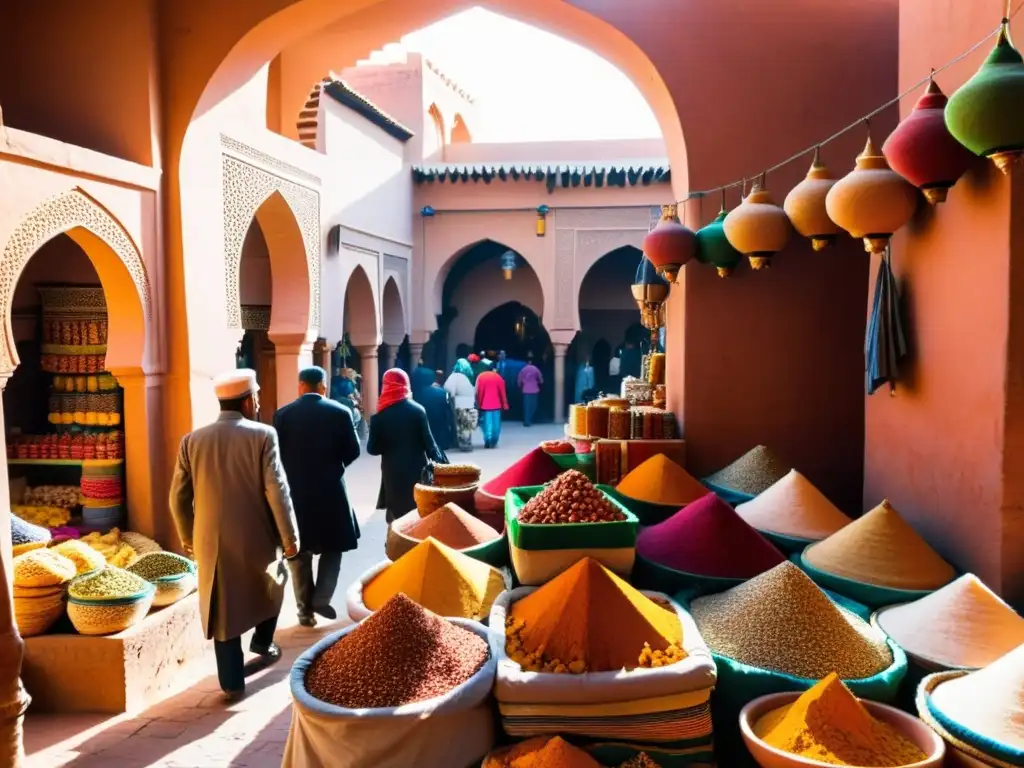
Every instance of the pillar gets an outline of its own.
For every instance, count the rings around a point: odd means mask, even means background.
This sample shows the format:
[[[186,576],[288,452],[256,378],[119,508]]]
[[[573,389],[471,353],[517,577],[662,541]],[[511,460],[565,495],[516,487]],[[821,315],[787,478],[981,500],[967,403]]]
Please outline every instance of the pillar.
[[[278,408],[290,403],[299,396],[298,383],[298,375],[301,370],[313,364],[313,343],[305,334],[270,334],[270,339],[274,344],[275,356],[276,404]]]
[[[6,461],[5,457],[0,471],[0,766],[18,766],[24,757],[22,731],[24,716],[31,700],[21,684],[20,673],[24,650],[24,645],[14,621],[12,597],[11,570],[12,543],[10,536],[10,502]],[[2,409],[0,411],[0,457],[6,456],[5,433]],[[5,374],[0,380],[0,394],[8,378]]]
[[[314,365],[321,367],[326,372],[327,376],[325,383],[328,392],[330,392],[330,386],[332,373],[331,366],[331,353],[329,345],[324,337],[318,337],[313,345],[312,354]]]
[[[414,369],[417,365],[422,356],[423,350],[425,345],[422,343],[416,343],[410,342],[409,345],[410,367]]]
[[[376,412],[378,397],[379,380],[378,363],[378,345],[367,345],[355,347],[360,355],[362,382],[362,394],[365,417],[368,421],[370,416]]]
[[[555,342],[553,346],[554,352],[554,385],[555,389],[554,398],[554,418],[556,423],[564,423],[566,419],[565,384],[565,361],[569,344]]]
[[[384,368],[386,371],[395,367],[398,349],[396,345],[388,343],[385,346]]]

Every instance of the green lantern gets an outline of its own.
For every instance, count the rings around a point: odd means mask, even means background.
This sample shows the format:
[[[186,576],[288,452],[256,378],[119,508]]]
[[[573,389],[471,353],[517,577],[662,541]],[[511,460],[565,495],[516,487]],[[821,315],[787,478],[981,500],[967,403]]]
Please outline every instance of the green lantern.
[[[1005,173],[1009,173],[1010,168],[1024,153],[1024,75],[1024,60],[1010,39],[1009,21],[1004,18],[995,46],[976,74],[950,97],[945,112],[945,120],[950,133],[961,143],[976,154],[990,158]]]
[[[719,277],[725,278],[730,276],[733,270],[742,260],[742,254],[730,244],[725,234],[723,223],[727,215],[723,202],[723,207],[715,219],[696,233],[697,247],[697,257],[700,262],[710,264],[716,267]]]

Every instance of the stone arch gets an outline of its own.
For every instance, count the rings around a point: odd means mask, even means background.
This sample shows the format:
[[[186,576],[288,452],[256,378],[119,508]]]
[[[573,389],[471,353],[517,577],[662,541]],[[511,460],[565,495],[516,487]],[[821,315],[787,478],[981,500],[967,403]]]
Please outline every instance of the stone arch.
[[[20,362],[15,348],[11,314],[15,288],[25,266],[40,247],[58,234],[67,234],[84,250],[95,268],[104,291],[109,320],[109,336],[107,348],[107,368],[113,371],[142,371],[149,323],[152,318],[152,299],[147,272],[140,253],[131,238],[110,212],[83,190],[74,188],[42,203],[27,215],[11,235],[0,258],[0,310],[3,314],[4,334],[0,355],[0,373],[11,374]]]
[[[242,331],[239,275],[244,238],[254,217],[259,221],[270,251],[272,275],[274,284],[273,302],[276,306],[283,291],[282,308],[289,306],[296,316],[280,319],[289,332],[299,332],[298,325],[303,324],[302,334],[314,334],[320,323],[320,204],[318,192],[276,175],[232,156],[222,155],[225,279],[228,328]],[[297,256],[300,252],[304,256],[305,268],[301,268]]]
[[[638,244],[630,241],[637,239],[629,231],[621,233],[622,244],[611,248],[595,258],[590,258],[589,254],[577,254],[577,264],[582,261],[586,266],[580,270],[581,276],[575,290],[575,299],[577,327],[582,330],[582,306],[585,289],[596,284],[602,285],[610,279],[609,271],[613,271],[615,281],[631,279],[642,256],[642,251]],[[624,298],[623,305],[632,307],[629,290],[630,283],[624,281],[621,286]],[[621,262],[621,268],[610,270],[609,261]]]
[[[405,304],[400,287],[394,276],[389,276],[385,283],[381,298],[381,326],[383,342],[391,346],[400,345],[408,331],[406,319]]]
[[[371,281],[363,265],[356,265],[349,276],[345,289],[344,330],[354,347],[378,346],[381,342],[379,329],[377,305]]]

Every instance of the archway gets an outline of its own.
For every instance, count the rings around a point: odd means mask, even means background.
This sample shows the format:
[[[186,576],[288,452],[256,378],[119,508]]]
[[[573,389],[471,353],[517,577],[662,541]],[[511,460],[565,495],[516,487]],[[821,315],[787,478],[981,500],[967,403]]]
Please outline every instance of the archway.
[[[241,318],[243,333],[236,356],[237,365],[241,368],[250,368],[256,371],[261,390],[259,420],[271,425],[278,404],[275,344],[270,339],[270,322],[273,300],[273,282],[269,248],[258,220],[254,218],[246,232],[239,267],[239,296],[242,308]]]
[[[401,293],[396,280],[392,275],[385,283],[381,300],[382,328],[382,352],[385,356],[383,370],[393,367],[399,362],[399,351],[406,337],[406,323],[404,305]],[[406,361],[406,368],[411,370],[416,364],[416,360]]]
[[[594,367],[596,389],[606,392],[618,392],[622,373],[612,376],[609,368],[610,358],[626,344],[628,329],[638,321],[638,311],[630,290],[642,252],[633,246],[623,246],[606,253],[591,266],[581,282],[578,297],[580,332],[574,342],[574,354],[571,362],[578,365],[588,358]],[[575,370],[566,377],[575,379]]]
[[[346,284],[343,319],[344,337],[353,352],[350,364],[361,376],[361,392],[366,414],[375,412],[380,381],[378,354],[381,338],[379,330],[377,307],[372,285],[364,267],[356,264]]]

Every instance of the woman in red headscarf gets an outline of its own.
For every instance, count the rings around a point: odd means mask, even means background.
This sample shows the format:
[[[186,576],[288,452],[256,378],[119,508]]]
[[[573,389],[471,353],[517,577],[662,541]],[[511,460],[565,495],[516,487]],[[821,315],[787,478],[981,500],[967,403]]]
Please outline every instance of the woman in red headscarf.
[[[447,464],[447,459],[439,449],[432,435],[424,408],[412,399],[409,377],[403,370],[394,368],[384,373],[382,390],[378,401],[377,412],[370,420],[367,454],[381,456],[381,485],[376,508],[385,510],[388,523],[416,508],[413,492],[414,485],[419,482],[428,460]]]

